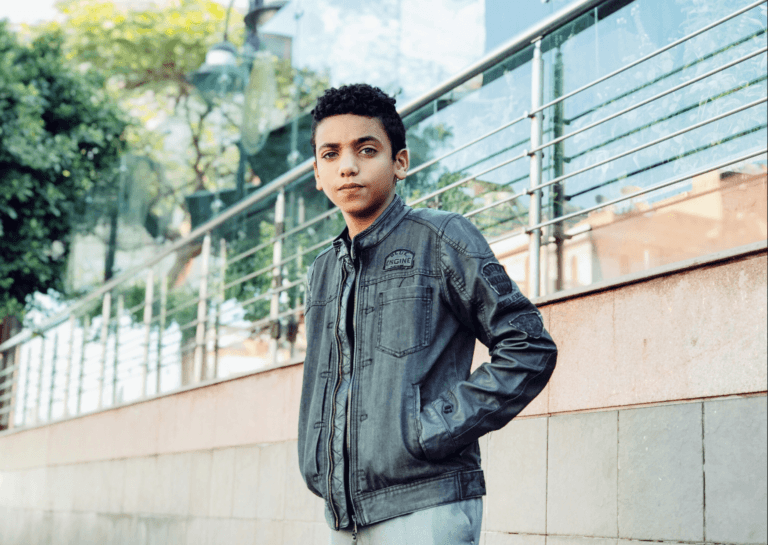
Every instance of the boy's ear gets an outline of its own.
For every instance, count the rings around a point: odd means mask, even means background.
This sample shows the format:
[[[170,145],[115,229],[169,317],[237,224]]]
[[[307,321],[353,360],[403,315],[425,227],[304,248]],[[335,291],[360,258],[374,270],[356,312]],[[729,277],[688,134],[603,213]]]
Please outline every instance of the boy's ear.
[[[409,151],[406,147],[397,153],[394,160],[395,166],[395,175],[398,180],[402,180],[406,178],[410,162]]]
[[[317,163],[315,160],[313,163],[314,175],[316,183],[316,188],[318,191],[322,191],[322,187],[320,183],[320,180],[318,170]]]

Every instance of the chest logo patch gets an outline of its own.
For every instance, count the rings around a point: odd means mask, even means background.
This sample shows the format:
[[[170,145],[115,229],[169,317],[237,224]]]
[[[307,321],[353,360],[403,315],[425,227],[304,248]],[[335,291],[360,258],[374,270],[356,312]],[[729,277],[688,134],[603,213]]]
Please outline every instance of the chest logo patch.
[[[482,269],[483,276],[493,289],[499,296],[503,296],[512,293],[514,289],[513,284],[503,267],[499,263],[491,262],[484,265]]]
[[[400,249],[389,254],[386,258],[384,266],[384,271],[392,270],[413,268],[414,260],[414,253],[408,250]]]

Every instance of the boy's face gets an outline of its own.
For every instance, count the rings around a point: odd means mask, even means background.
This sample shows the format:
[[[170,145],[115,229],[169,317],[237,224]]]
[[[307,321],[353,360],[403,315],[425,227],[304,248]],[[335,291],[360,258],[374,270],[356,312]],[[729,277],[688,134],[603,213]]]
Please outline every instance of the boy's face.
[[[396,181],[405,178],[408,166],[408,150],[400,150],[393,161],[390,141],[379,119],[349,114],[330,116],[321,121],[316,128],[315,139],[316,143],[314,169],[317,189],[322,191],[342,212],[352,237],[372,224],[391,202],[394,196]]]

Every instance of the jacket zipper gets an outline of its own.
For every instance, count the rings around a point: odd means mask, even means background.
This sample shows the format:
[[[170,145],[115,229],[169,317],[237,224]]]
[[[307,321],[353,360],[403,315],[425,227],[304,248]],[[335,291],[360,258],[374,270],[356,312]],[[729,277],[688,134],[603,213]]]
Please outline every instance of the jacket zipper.
[[[332,477],[333,467],[332,444],[335,428],[336,397],[340,386],[342,373],[342,359],[341,342],[338,333],[338,329],[341,312],[341,306],[343,291],[343,287],[346,281],[346,268],[342,267],[342,273],[341,292],[337,312],[337,321],[335,330],[335,334],[337,342],[338,358],[339,364],[337,380],[332,399],[332,412],[330,422],[330,427],[328,447],[328,458],[329,462],[328,477],[328,489],[329,503],[334,519],[335,530],[339,530],[339,522],[338,515],[333,504],[332,493]]]
[[[356,273],[355,286],[353,294],[354,298],[352,302],[353,304],[353,337],[355,337],[355,348],[351,354],[351,369],[350,384],[347,397],[347,443],[347,456],[350,467],[348,468],[349,474],[348,480],[349,484],[350,502],[350,506],[352,510],[349,517],[352,519],[354,526],[353,540],[356,539],[357,530],[357,526],[354,514],[354,507],[352,498],[351,498],[354,481],[351,469],[352,464],[351,447],[351,396],[354,383],[354,374],[355,370],[354,359],[354,352],[357,346],[356,331],[356,314],[360,279],[360,275]]]

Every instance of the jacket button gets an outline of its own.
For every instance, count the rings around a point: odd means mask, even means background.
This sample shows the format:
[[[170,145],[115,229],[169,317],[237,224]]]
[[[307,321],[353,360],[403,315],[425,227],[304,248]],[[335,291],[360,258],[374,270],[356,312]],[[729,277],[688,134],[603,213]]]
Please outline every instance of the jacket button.
[[[360,420],[361,422],[367,419],[367,414],[361,414],[360,416]]]

